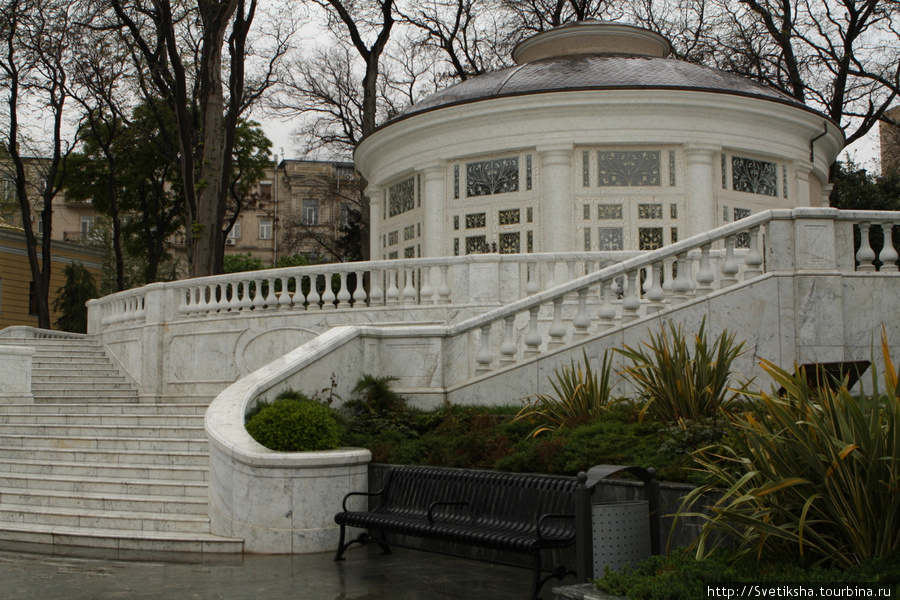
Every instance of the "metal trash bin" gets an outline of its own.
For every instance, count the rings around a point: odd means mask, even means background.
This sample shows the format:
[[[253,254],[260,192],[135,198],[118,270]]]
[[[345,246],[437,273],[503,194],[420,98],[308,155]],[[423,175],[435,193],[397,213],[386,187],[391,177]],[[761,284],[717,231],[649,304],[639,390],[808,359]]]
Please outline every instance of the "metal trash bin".
[[[578,475],[579,485],[576,507],[577,536],[576,541],[576,572],[578,581],[585,582],[592,578],[602,577],[607,565],[618,572],[626,563],[635,564],[648,556],[660,553],[659,511],[660,507],[659,487],[655,477],[655,470],[632,466],[598,465]],[[591,504],[592,490],[602,478],[621,471],[629,472],[643,481],[646,500]]]
[[[650,512],[648,501],[630,501],[593,504],[591,508],[592,515],[593,571],[595,578],[603,575],[606,567],[618,572],[628,563],[632,566],[652,555],[651,541]]]

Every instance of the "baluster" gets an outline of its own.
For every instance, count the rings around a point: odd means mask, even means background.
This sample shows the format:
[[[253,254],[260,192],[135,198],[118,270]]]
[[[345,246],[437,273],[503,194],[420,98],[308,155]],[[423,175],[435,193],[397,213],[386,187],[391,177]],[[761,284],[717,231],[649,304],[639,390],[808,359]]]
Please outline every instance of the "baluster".
[[[517,348],[515,341],[514,327],[515,315],[509,315],[504,318],[504,333],[503,340],[500,347],[500,366],[507,366],[515,363],[515,355]]]
[[[539,348],[542,342],[542,337],[539,331],[538,324],[538,314],[540,310],[540,305],[535,305],[529,309],[529,324],[528,329],[524,338],[524,342],[526,347],[524,354],[526,358],[537,356],[540,352]]]
[[[322,308],[331,309],[335,309],[336,307],[334,303],[336,296],[333,289],[333,278],[332,273],[328,272],[323,274],[324,280],[324,291],[321,297],[322,304]]]
[[[415,305],[416,303],[417,293],[414,284],[414,268],[408,268],[403,271],[405,271],[405,284],[402,296],[402,303],[405,305]]]
[[[678,303],[687,300],[691,288],[690,284],[689,275],[690,269],[687,258],[687,253],[685,252],[677,255],[677,274],[673,281],[672,292],[673,290],[673,299]]]
[[[875,258],[875,253],[871,247],[869,237],[870,223],[866,222],[859,222],[860,236],[860,247],[856,255],[859,265],[856,270],[859,271],[874,271],[875,269],[873,262]]]
[[[235,310],[240,311],[251,308],[251,301],[249,295],[249,288],[247,280],[239,280],[232,284],[233,286],[233,297]]]
[[[640,308],[640,301],[637,295],[636,282],[638,271],[632,271],[627,273],[626,282],[626,289],[624,294],[622,303],[623,313],[623,323],[632,321],[638,318],[638,312]]]
[[[351,294],[351,301],[354,308],[364,307],[366,304],[366,296],[364,282],[365,271],[355,271],[355,287]]]
[[[711,285],[715,279],[715,274],[712,268],[710,258],[711,244],[705,244],[701,249],[700,266],[696,277],[696,281],[698,285],[697,290],[697,295],[704,295],[710,293],[713,289]]]
[[[615,280],[614,278],[600,283],[600,291],[602,295],[602,303],[598,311],[598,316],[600,320],[602,328],[607,329],[615,326],[616,314],[616,309],[612,301],[614,294]]]
[[[529,262],[527,265],[527,283],[525,287],[526,295],[531,295],[540,291],[540,287],[536,275],[537,263],[533,262]]]
[[[132,298],[124,298],[124,309],[121,317],[121,321],[127,321],[131,319],[133,310],[132,303]]]
[[[493,354],[490,348],[490,333],[492,325],[490,322],[480,327],[481,335],[480,348],[475,358],[478,365],[476,369],[476,375],[484,374],[490,371],[490,366],[493,360]]]
[[[720,289],[736,284],[737,280],[736,276],[739,270],[739,266],[734,255],[736,236],[732,235],[725,238],[725,246],[726,252],[721,268],[722,276]]]
[[[338,307],[343,306],[345,308],[349,307],[347,305],[351,297],[350,293],[348,289],[347,278],[347,272],[341,272],[339,276],[340,276],[340,288],[339,292],[337,296],[338,303]]]
[[[577,312],[573,320],[573,324],[574,330],[573,339],[582,339],[588,337],[588,332],[591,322],[587,312],[587,300],[589,289],[588,287],[582,287],[578,292],[578,307]]]
[[[398,269],[392,268],[387,272],[388,282],[388,288],[386,294],[386,305],[394,305],[399,304],[400,298],[400,291],[398,287]]]
[[[291,295],[289,291],[289,281],[290,277],[284,276],[277,279],[281,285],[281,291],[277,298],[277,308],[280,310],[290,309],[291,305]]]
[[[179,314],[185,315],[190,312],[190,289],[186,290],[182,289],[177,292],[180,296],[180,300],[179,305],[177,310]],[[102,324],[105,324],[106,318],[104,317],[101,321]]]
[[[553,320],[548,330],[548,334],[550,339],[547,350],[557,348],[563,345],[563,339],[566,333],[566,328],[562,320],[562,309],[564,296],[560,296],[553,299]]]
[[[750,241],[749,251],[744,260],[745,266],[744,281],[749,280],[762,274],[761,266],[763,261],[759,248],[759,227],[754,227],[749,231]]]
[[[144,295],[136,299],[137,303],[137,311],[136,318],[140,319],[144,319],[146,312],[145,299]]]
[[[658,312],[664,308],[665,292],[660,282],[664,265],[663,261],[658,261],[653,263],[649,269],[650,277],[650,285],[646,293],[646,297],[649,302],[647,309],[647,313],[654,312]]]
[[[438,304],[450,304],[452,300],[451,297],[451,289],[448,282],[448,275],[449,265],[440,265],[441,281],[438,291]]]
[[[239,305],[238,291],[236,281],[223,285],[223,293],[226,297],[226,304],[224,308],[228,312],[237,312]]]
[[[882,263],[880,270],[886,272],[896,272],[899,270],[897,262],[900,257],[893,245],[893,238],[892,234],[893,224],[888,222],[882,224],[883,234],[883,248],[878,257]]]
[[[567,282],[573,281],[575,278],[575,260],[570,260],[566,261],[567,269],[567,273],[568,277],[566,281]]]
[[[371,290],[369,295],[370,297],[370,306],[382,305],[384,294],[382,286],[382,277],[383,279],[382,271],[374,270],[370,272],[370,284]]]
[[[665,292],[670,293],[672,289],[673,282],[675,278],[675,258],[670,256],[663,260],[663,266],[664,270],[662,274],[662,287]]]
[[[322,308],[321,301],[321,296],[318,290],[318,284],[319,274],[311,274],[309,277],[309,284],[310,288],[308,296],[307,295],[308,308],[317,309]]]
[[[420,292],[421,296],[420,301],[423,304],[434,304],[434,298],[433,298],[435,291],[431,283],[431,276],[432,266],[426,266],[420,269],[420,274],[422,286]]]
[[[266,295],[265,301],[266,309],[278,309],[278,301],[277,297],[275,293],[275,278],[267,278],[265,281],[267,286]]]

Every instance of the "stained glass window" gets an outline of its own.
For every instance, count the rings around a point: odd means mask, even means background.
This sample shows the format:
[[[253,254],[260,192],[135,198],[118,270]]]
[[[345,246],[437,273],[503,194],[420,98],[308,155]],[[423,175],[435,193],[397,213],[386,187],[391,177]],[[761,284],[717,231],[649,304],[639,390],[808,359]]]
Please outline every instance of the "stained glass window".
[[[471,197],[519,191],[519,170],[518,157],[499,159],[466,164],[466,196]]]
[[[520,223],[520,209],[510,209],[508,210],[503,210],[499,211],[499,225],[507,225],[516,224]]]
[[[526,190],[532,190],[532,155],[528,154],[526,157]]]
[[[520,234],[516,231],[511,233],[503,233],[499,234],[499,254],[518,254],[520,251]]]
[[[589,152],[584,150],[582,154],[583,182],[583,187],[590,187],[590,167]]]
[[[486,253],[489,251],[486,239],[486,236],[474,236],[465,238],[466,246],[466,254],[477,254]]]
[[[486,213],[476,213],[474,214],[468,214],[465,216],[466,220],[466,229],[477,228],[482,228],[486,226]]]
[[[644,251],[654,250],[663,246],[663,228],[652,227],[650,228],[639,228],[639,250]]]
[[[676,185],[676,169],[675,152],[671,150],[668,151],[669,165],[669,185],[673,187]]]
[[[660,186],[660,151],[599,151],[598,156],[598,186]]]
[[[598,229],[599,251],[620,251],[624,249],[624,238],[622,228],[614,227],[602,227]]]
[[[736,191],[772,196],[777,196],[777,165],[771,162],[755,160],[736,156],[732,156],[732,189]]]
[[[598,219],[615,220],[621,220],[623,217],[622,204],[598,204]]]
[[[638,219],[663,219],[663,208],[662,204],[638,204]]]
[[[415,180],[411,177],[407,179],[389,187],[389,216],[393,217],[409,210],[415,209]]]

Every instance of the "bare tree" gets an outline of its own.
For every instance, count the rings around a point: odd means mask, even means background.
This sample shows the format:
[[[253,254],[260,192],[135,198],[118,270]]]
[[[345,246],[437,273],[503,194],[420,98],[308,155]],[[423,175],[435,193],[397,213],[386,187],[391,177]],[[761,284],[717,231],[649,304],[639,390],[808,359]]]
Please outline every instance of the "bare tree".
[[[153,91],[166,101],[175,115],[178,135],[177,143],[185,198],[188,255],[191,275],[198,276],[219,273],[223,271],[224,222],[232,174],[235,131],[241,117],[275,80],[279,61],[286,51],[290,32],[283,32],[282,43],[276,44],[262,74],[248,83],[246,63],[251,47],[249,33],[257,12],[257,0],[224,0],[220,2],[197,1],[174,4],[168,0],[108,0],[119,24],[135,48],[134,57],[148,72]]]
[[[19,204],[25,237],[39,327],[50,329],[49,304],[48,300],[51,269],[52,202],[65,181],[66,159],[75,143],[66,139],[63,128],[68,106],[68,80],[71,63],[70,49],[72,36],[76,35],[77,27],[70,21],[69,3],[53,1],[7,0],[0,10],[0,38],[4,47],[0,61],[0,77],[6,92],[6,114],[7,136],[4,150],[12,166],[16,197]],[[37,239],[32,222],[33,209],[24,159],[21,150],[30,141],[24,133],[20,118],[26,107],[40,111],[48,124],[44,129],[46,145],[39,150],[43,160],[33,162],[40,172],[41,185],[37,189],[41,210],[39,220],[42,233],[40,256],[37,247]]]

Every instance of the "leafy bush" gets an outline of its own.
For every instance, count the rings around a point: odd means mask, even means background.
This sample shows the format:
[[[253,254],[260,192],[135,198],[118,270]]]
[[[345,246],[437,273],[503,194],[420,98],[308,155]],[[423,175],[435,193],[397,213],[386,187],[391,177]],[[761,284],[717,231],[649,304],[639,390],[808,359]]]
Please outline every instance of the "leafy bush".
[[[638,389],[644,403],[642,415],[648,414],[662,423],[681,423],[686,420],[693,421],[714,417],[718,414],[719,410],[736,397],[728,388],[732,363],[742,353],[743,343],[735,343],[735,336],[724,330],[711,347],[705,335],[705,318],[694,338],[693,354],[680,325],[676,327],[672,322],[658,334],[650,333],[650,341],[643,344],[648,351],[627,346],[617,351],[632,362],[623,373]]]
[[[570,429],[591,421],[599,416],[615,400],[611,396],[610,374],[611,370],[611,357],[605,351],[601,363],[599,377],[593,372],[585,350],[583,351],[584,369],[572,359],[570,366],[554,370],[554,376],[550,380],[555,396],[541,395],[534,396],[532,402],[524,407],[516,417],[537,424],[531,433],[535,437],[542,433],[564,429]]]
[[[626,596],[631,600],[691,600],[707,597],[706,586],[712,583],[735,584],[751,582],[774,585],[778,584],[847,585],[860,584],[883,585],[892,589],[896,595],[900,581],[900,562],[897,556],[865,561],[861,566],[848,569],[815,567],[793,558],[771,562],[739,557],[728,551],[718,551],[701,560],[697,560],[690,551],[680,550],[664,555],[650,557],[631,568],[627,567],[620,573],[609,571],[595,583],[598,588],[610,594]]]
[[[295,392],[280,395],[271,403],[262,402],[248,414],[245,427],[250,435],[259,443],[272,450],[287,452],[327,450],[340,447],[341,433],[337,418],[328,407]]]
[[[61,313],[55,322],[55,326],[59,330],[77,333],[87,333],[87,311],[86,302],[99,296],[92,274],[80,263],[74,263],[65,266],[64,271],[65,280],[64,285],[57,290],[57,295],[52,304],[54,310]]]
[[[897,462],[900,451],[900,397],[898,393],[898,375],[891,360],[889,347],[884,336],[882,342],[887,394],[879,396],[877,377],[873,375],[874,396],[853,397],[843,385],[833,391],[823,384],[813,393],[804,371],[793,375],[765,361],[762,368],[785,390],[783,397],[758,393],[763,409],[759,414],[734,415],[728,444],[720,448],[697,452],[697,462],[715,479],[716,484],[695,489],[685,500],[686,505],[712,489],[721,493],[698,539],[698,555],[704,555],[712,532],[726,532],[738,540],[740,553],[756,555],[800,555],[808,560],[850,567],[868,559],[900,552],[900,472]]]

